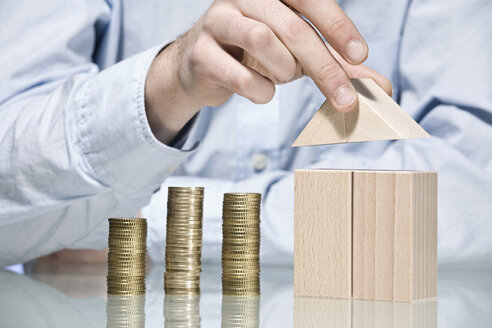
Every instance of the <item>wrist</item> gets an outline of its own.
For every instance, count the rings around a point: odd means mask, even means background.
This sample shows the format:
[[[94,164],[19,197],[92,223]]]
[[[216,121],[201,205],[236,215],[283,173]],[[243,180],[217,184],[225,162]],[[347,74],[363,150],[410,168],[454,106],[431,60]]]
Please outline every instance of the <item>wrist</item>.
[[[148,122],[153,133],[157,139],[166,144],[169,144],[186,124],[198,111],[202,106],[187,95],[182,87],[178,77],[178,73],[180,64],[180,57],[177,50],[176,44],[173,43],[163,49],[155,58],[149,70],[146,81],[145,92],[145,103]]]

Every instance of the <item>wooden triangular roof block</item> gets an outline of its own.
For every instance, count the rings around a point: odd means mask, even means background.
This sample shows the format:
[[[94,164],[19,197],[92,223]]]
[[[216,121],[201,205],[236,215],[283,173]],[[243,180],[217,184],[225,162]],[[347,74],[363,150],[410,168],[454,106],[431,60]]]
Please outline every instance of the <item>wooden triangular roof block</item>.
[[[417,123],[389,96],[371,79],[351,79],[359,97],[359,107],[348,113],[339,113],[326,101],[316,113],[295,141],[292,146],[307,146],[380,140],[386,140],[429,137],[426,131]]]

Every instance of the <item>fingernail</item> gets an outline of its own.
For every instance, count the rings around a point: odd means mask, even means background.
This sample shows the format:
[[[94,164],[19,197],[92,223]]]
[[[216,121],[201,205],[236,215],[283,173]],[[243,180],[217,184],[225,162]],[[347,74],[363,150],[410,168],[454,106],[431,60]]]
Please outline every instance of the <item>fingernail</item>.
[[[344,108],[342,107],[347,107],[355,102],[356,98],[356,94],[354,90],[346,86],[342,86],[336,91],[335,96],[335,100],[338,106]]]
[[[348,43],[346,51],[348,56],[351,61],[355,63],[359,63],[363,61],[367,54],[367,48],[364,43],[358,40],[353,40]]]

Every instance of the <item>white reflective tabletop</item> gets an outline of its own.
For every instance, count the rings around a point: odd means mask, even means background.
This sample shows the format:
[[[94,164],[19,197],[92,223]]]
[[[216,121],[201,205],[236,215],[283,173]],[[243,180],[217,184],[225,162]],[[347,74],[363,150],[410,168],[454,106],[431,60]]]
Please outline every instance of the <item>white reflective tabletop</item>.
[[[150,268],[146,281],[147,293],[141,297],[123,298],[106,295],[106,265],[54,264],[33,265],[25,276],[0,269],[0,327],[198,327],[380,327],[492,327],[492,271],[439,270],[438,299],[430,302],[402,303],[303,298],[293,297],[293,271],[292,267],[262,266],[261,297],[223,297],[221,293],[221,267],[216,265],[204,265],[201,282],[202,296],[191,298],[174,296],[166,298],[163,291],[163,266],[157,265]]]

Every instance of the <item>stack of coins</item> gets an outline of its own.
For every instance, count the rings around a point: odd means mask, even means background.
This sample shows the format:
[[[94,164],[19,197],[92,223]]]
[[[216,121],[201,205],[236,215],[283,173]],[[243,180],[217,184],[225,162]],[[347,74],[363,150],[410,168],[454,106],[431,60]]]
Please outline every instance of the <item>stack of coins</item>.
[[[261,194],[251,193],[224,193],[223,212],[223,235],[222,258],[222,289],[224,295],[258,295],[260,292],[260,283],[259,279],[260,275],[259,255],[260,241],[260,214]]]
[[[109,248],[108,259],[108,267],[107,286],[108,294],[115,295],[137,295],[145,293],[146,255],[147,221],[142,218],[109,218],[109,235],[108,244]]]
[[[166,294],[177,294],[181,295],[186,294],[191,295],[200,293],[201,254],[202,244],[202,231],[203,203],[204,191],[203,187],[169,187],[168,192],[167,217],[166,250],[165,259],[166,267],[166,271],[164,275],[164,286]]]
[[[260,311],[260,296],[234,296],[224,295],[222,299],[222,311],[221,315],[222,319],[221,324],[221,328],[235,328],[239,327],[244,328],[258,328],[260,323],[259,313]]]
[[[145,295],[108,295],[106,310],[107,314],[107,323],[106,328],[145,328]]]
[[[200,309],[200,295],[166,295],[164,301],[164,308],[165,328],[199,328],[201,324]]]

